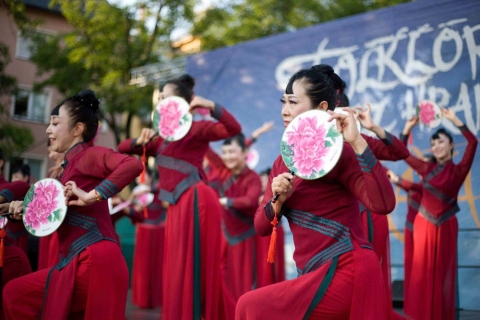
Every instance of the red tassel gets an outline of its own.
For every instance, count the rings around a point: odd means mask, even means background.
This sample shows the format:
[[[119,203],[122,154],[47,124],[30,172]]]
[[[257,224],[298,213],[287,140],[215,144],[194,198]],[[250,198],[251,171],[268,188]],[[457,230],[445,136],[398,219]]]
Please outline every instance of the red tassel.
[[[4,228],[3,228],[1,229],[0,230],[0,268],[3,268],[4,260],[4,237],[6,236],[6,232]]]
[[[148,219],[148,212],[147,207],[143,207],[144,218],[147,219]]]
[[[409,133],[408,139],[408,143],[409,145],[413,145],[413,137],[412,133]]]
[[[271,223],[273,227],[272,230],[268,252],[267,262],[273,264],[275,261],[275,256],[277,237],[277,233],[276,228],[278,224],[277,213],[277,203],[275,203],[274,208],[275,214],[274,218]]]
[[[142,185],[145,181],[146,169],[146,146],[143,146],[143,153],[141,159],[141,161],[143,165],[143,170],[140,176],[140,182]]]

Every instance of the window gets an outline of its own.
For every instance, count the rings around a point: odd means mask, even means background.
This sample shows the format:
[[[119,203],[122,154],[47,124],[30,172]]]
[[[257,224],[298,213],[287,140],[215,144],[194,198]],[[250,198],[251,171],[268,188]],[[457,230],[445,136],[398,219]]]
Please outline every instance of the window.
[[[48,93],[43,92],[37,93],[27,89],[19,89],[14,99],[13,113],[13,117],[15,118],[33,121],[38,122],[46,122],[46,113],[48,109],[49,96]]]
[[[28,60],[31,56],[31,50],[32,42],[34,42],[30,39],[34,36],[39,36],[37,35],[48,37],[46,36],[51,36],[55,33],[54,32],[45,30],[36,30],[31,33],[30,36],[23,36],[19,31],[17,38],[16,58]]]

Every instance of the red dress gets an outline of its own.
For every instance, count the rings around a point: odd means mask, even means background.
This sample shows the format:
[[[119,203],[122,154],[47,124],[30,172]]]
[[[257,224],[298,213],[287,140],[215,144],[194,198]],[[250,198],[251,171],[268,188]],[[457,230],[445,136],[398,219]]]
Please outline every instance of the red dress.
[[[461,161],[455,165],[451,159],[442,164],[426,162],[411,156],[405,160],[413,169],[423,177],[422,186],[422,196],[419,210],[414,222],[413,229],[414,244],[413,245],[412,270],[408,288],[409,301],[407,318],[418,320],[450,320],[455,318],[455,304],[457,261],[457,250],[458,222],[455,214],[460,210],[457,203],[458,193],[472,165],[478,141],[465,125],[460,130],[468,142],[465,152]]]
[[[408,309],[410,297],[407,293],[409,292],[409,284],[412,267],[413,245],[413,229],[414,221],[419,209],[422,196],[422,185],[419,183],[414,183],[403,179],[399,177],[399,181],[395,183],[407,192],[407,209],[406,221],[404,231],[404,300],[403,304],[405,313],[409,315]]]
[[[22,237],[16,238],[12,232],[19,231],[20,237],[22,232],[23,231],[27,232],[21,221],[9,220],[6,227],[6,234],[4,242],[3,262],[3,266],[0,270],[1,283],[0,292],[3,291],[4,286],[13,279],[23,276],[32,272],[29,260],[26,253],[28,236],[28,233]],[[19,200],[23,198],[29,189],[29,184],[21,181],[9,183],[0,175],[0,193],[5,199],[7,203],[15,200]],[[0,307],[0,319],[4,319],[3,304]],[[22,247],[18,247],[19,243]]]
[[[85,319],[123,319],[125,314],[126,300],[128,288],[128,270],[119,246],[115,241],[115,235],[109,213],[106,199],[87,206],[69,206],[65,219],[57,231],[59,243],[60,262],[53,268],[39,271],[13,280],[4,287],[4,306],[6,319],[62,319],[79,317]],[[103,147],[90,147],[85,143],[78,143],[65,153],[64,171],[59,180],[63,185],[68,181],[75,181],[80,189],[87,191],[94,189],[105,199],[116,194],[141,173],[143,166],[138,160]]]
[[[265,250],[258,247],[264,244],[259,242],[260,237],[256,233],[254,225],[254,216],[258,206],[258,200],[262,192],[260,177],[246,165],[238,175],[234,175],[223,163],[219,156],[210,149],[206,155],[210,164],[217,171],[222,182],[219,192],[221,197],[227,198],[227,208],[224,208],[222,218],[223,244],[222,265],[225,308],[227,319],[234,319],[236,304],[241,295],[251,290],[258,288],[258,283],[265,284],[264,274],[260,272],[262,267],[267,264]]]
[[[395,205],[395,194],[380,164],[369,147],[360,155],[356,155],[350,145],[345,142],[342,154],[334,169],[320,179],[310,180],[295,179],[293,192],[283,205],[281,214],[287,218],[293,235],[295,246],[294,259],[296,263],[299,277],[252,291],[242,296],[237,304],[236,319],[264,319],[291,320],[308,318],[313,319],[385,319],[387,315],[384,285],[378,260],[363,232],[358,206],[359,199],[368,209],[380,214],[386,214],[392,211]],[[272,228],[270,221],[274,218],[270,200],[272,198],[271,183],[273,177],[288,171],[280,156],[274,163],[269,179],[269,183],[261,205],[255,216],[255,226],[258,233],[264,236],[270,235]]]
[[[156,191],[154,200],[147,208],[149,217],[136,225],[135,247],[134,252],[132,271],[132,304],[136,305],[142,308],[154,308],[162,306],[162,297],[163,283],[162,278],[164,258],[165,227],[166,211],[162,206],[162,202],[158,198],[158,193]],[[143,216],[143,212],[137,212],[137,214],[141,213]]]
[[[146,155],[156,156],[160,179],[160,200],[169,202],[167,213],[164,256],[165,254],[163,296],[169,298],[164,300],[162,311],[162,320],[189,319],[203,317],[210,320],[221,319],[223,315],[220,268],[221,248],[221,209],[215,191],[207,186],[202,168],[203,159],[211,141],[222,140],[240,133],[241,127],[232,115],[217,104],[212,114],[219,122],[203,121],[193,122],[188,134],[179,141],[165,142],[162,138],[157,138],[146,145]],[[135,140],[129,139],[119,144],[119,151],[139,154],[143,152],[142,147],[135,146]]]

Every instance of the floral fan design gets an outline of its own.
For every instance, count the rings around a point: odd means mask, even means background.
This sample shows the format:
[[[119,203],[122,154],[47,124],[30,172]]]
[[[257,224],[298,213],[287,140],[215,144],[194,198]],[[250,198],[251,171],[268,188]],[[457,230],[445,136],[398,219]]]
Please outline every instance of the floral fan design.
[[[23,205],[23,222],[28,232],[39,237],[46,236],[54,232],[60,226],[64,219],[67,211],[62,184],[57,180],[48,178],[37,181],[29,190],[25,197]]]
[[[284,162],[291,172],[304,179],[310,180],[319,178],[327,174],[336,164],[342,152],[343,146],[343,138],[336,128],[335,121],[328,122],[330,115],[324,111],[316,110],[312,110],[303,113],[296,117],[289,125],[286,129],[282,138],[281,147],[281,154]]]
[[[182,139],[187,134],[191,127],[192,123],[192,115],[189,111],[190,107],[186,100],[175,96],[162,99],[156,106],[153,117],[154,128],[158,131],[161,137],[168,141],[176,141]]]
[[[441,124],[442,118],[441,111],[439,107],[433,102],[428,100],[424,100],[418,104],[416,109],[420,122],[431,128],[437,127]]]

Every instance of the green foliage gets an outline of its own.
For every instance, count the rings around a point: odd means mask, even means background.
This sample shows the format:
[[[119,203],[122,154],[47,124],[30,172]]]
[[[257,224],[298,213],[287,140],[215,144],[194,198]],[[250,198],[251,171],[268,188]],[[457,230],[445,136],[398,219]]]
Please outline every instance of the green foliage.
[[[48,85],[54,86],[67,97],[85,88],[93,89],[101,100],[101,114],[115,134],[117,143],[121,141],[123,132],[128,136],[130,131],[130,120],[124,126],[121,114],[127,113],[129,120],[135,115],[150,113],[152,108],[152,100],[153,86],[137,87],[129,85],[130,69],[150,63],[158,62],[172,57],[173,53],[170,42],[170,34],[178,24],[193,17],[193,0],[175,0],[141,1],[130,7],[121,8],[104,0],[53,0],[50,5],[58,5],[64,17],[73,28],[71,32],[59,34],[55,36],[32,36],[33,44],[33,55],[31,59],[37,65],[39,75],[49,75],[48,79],[38,83],[34,88],[39,89]],[[154,28],[146,28],[149,20],[154,21]],[[137,8],[141,8],[143,18],[134,16],[140,12]]]
[[[208,50],[231,45],[245,41],[289,31],[336,19],[401,3],[412,0],[339,0],[333,1],[323,0],[240,0],[223,2],[218,6],[209,8],[195,22],[192,29],[192,33],[200,37],[202,42],[202,50]]]

